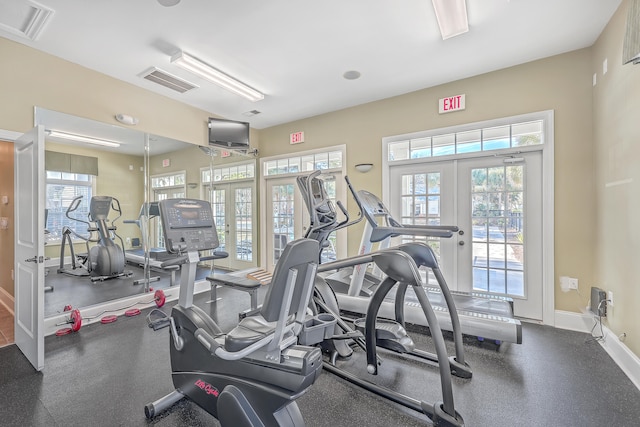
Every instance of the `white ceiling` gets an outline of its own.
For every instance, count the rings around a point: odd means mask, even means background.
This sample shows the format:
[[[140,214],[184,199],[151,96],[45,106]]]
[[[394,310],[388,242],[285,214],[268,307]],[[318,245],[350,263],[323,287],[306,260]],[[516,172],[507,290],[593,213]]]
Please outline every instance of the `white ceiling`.
[[[38,0],[39,4],[54,11],[35,41],[7,29],[1,16],[20,15],[16,8],[29,4],[31,0],[0,0],[0,35],[48,53],[229,119],[249,121],[254,128],[263,128],[421,89],[589,46],[594,43],[622,0],[467,0],[470,32],[445,41],[441,39],[430,0],[324,0],[320,1],[288,0],[185,0],[173,7],[163,7],[155,0]],[[179,49],[189,53],[265,93],[265,99],[254,103],[227,92],[171,64],[170,59]],[[140,73],[155,66],[197,84],[199,88],[180,94],[141,78]],[[362,76],[357,80],[346,80],[342,76],[347,70],[358,70]],[[128,113],[126,100],[122,99],[122,110],[113,113]],[[242,114],[257,109],[261,114],[249,117]]]

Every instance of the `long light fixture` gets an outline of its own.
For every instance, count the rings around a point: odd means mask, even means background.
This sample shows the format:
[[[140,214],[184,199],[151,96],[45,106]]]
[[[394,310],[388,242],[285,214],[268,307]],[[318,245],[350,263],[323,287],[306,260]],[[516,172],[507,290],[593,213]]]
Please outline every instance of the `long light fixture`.
[[[120,146],[120,143],[113,141],[107,140],[75,134],[63,132],[53,130],[47,131],[47,132],[50,137],[82,142],[90,144],[103,146],[116,148]]]
[[[171,62],[178,66],[211,82],[218,85],[223,88],[242,96],[254,102],[264,99],[264,94],[231,77],[194,57],[182,51],[172,57]]]
[[[432,0],[433,5],[440,30],[443,40],[460,35],[469,31],[466,4],[466,0]]]

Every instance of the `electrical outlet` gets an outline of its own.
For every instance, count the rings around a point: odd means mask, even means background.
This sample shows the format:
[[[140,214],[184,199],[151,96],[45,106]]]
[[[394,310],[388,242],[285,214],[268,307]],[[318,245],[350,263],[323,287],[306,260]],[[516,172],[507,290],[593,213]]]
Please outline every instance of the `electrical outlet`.
[[[578,280],[579,279],[566,276],[561,276],[560,279],[560,284],[562,289],[565,290],[577,290],[578,288]]]
[[[608,291],[608,302],[607,302],[610,306],[614,306],[614,302],[613,291]]]
[[[569,282],[568,284],[570,289],[577,290],[578,288],[578,279],[569,277]]]

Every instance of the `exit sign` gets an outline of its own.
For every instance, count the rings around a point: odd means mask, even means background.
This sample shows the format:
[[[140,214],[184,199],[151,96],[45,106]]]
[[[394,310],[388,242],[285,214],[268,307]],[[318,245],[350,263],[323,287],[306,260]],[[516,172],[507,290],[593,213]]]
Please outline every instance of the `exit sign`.
[[[450,97],[446,97],[439,100],[439,113],[441,114],[456,111],[465,110],[465,94],[461,95],[457,95]]]
[[[304,132],[300,131],[300,132],[291,133],[290,136],[290,144],[296,144],[304,142]]]

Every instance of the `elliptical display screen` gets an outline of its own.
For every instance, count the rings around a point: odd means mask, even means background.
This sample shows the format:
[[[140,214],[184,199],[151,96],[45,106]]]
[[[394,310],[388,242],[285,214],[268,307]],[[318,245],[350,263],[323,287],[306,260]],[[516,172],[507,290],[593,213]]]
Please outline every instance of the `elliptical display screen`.
[[[173,253],[182,253],[197,250],[215,249],[219,246],[219,242],[216,230],[210,203],[204,200],[190,199],[167,199],[159,202],[160,216],[162,222],[166,251]]]

